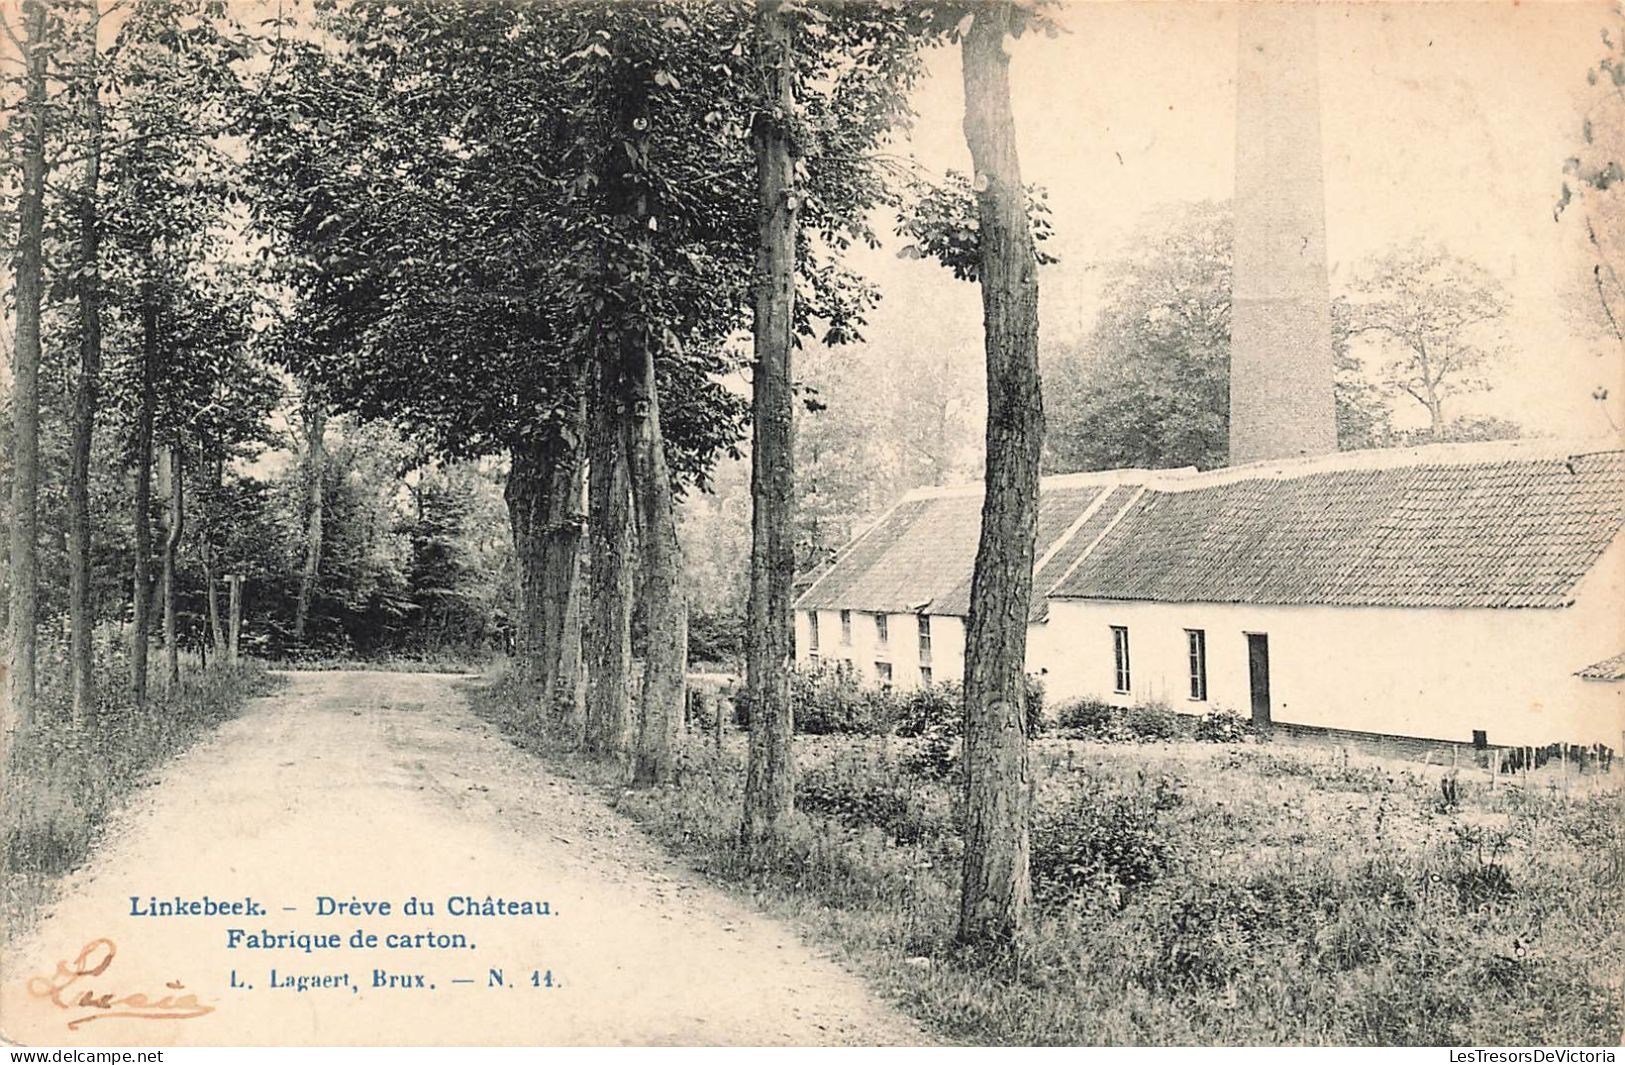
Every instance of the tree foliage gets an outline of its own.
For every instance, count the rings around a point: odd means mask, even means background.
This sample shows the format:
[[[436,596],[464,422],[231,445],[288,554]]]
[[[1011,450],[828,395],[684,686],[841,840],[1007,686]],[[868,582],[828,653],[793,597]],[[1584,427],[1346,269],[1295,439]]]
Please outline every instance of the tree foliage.
[[[1553,216],[1559,218],[1572,206],[1576,206],[1592,253],[1590,274],[1598,311],[1615,341],[1625,344],[1625,16],[1617,13],[1600,33],[1604,54],[1585,74],[1588,88],[1578,150],[1563,164],[1565,177]]]
[[[1192,205],[1143,226],[1130,240],[1132,254],[1108,265],[1101,311],[1082,348],[1053,356],[1051,383],[1052,428],[1047,442],[1046,467],[1053,472],[1119,467],[1217,467],[1227,464],[1233,230],[1229,204],[1209,202]],[[1339,443],[1343,448],[1380,446],[1389,436],[1387,404],[1350,353],[1346,317],[1334,314],[1334,350]]]
[[[1233,231],[1227,203],[1195,204],[1147,224],[1130,239],[1131,254],[1108,266],[1100,315],[1081,348],[1054,353],[1049,376],[1052,422],[1046,449],[1046,469],[1057,472],[1130,466],[1215,468],[1227,464]],[[1392,406],[1414,394],[1429,395],[1410,337],[1429,353],[1427,375],[1438,403],[1481,386],[1496,353],[1493,330],[1505,297],[1483,268],[1440,252],[1411,248],[1378,257],[1333,304],[1333,344],[1338,441],[1343,450],[1447,440],[1496,439],[1517,434],[1516,426],[1503,419],[1441,417],[1426,433],[1405,432],[1392,423]],[[1368,337],[1370,349],[1387,358],[1368,360],[1360,348]]]
[[[1364,265],[1350,282],[1348,296],[1340,309],[1350,334],[1375,340],[1383,357],[1378,373],[1384,386],[1419,402],[1428,412],[1433,433],[1442,432],[1449,422],[1444,413],[1446,399],[1489,388],[1488,371],[1505,356],[1503,325],[1510,299],[1498,280],[1485,268],[1436,246],[1415,242],[1380,255]]]

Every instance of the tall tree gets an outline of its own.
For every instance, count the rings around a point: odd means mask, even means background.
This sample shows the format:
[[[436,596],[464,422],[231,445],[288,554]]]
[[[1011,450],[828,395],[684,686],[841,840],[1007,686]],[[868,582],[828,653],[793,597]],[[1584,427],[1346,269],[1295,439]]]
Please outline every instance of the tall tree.
[[[315,390],[307,387],[301,409],[301,419],[304,435],[304,456],[303,471],[305,487],[304,522],[305,527],[303,561],[300,577],[294,624],[294,642],[299,645],[305,644],[310,608],[319,578],[324,528],[326,405]]]
[[[591,590],[586,642],[588,681],[584,746],[589,753],[601,757],[619,757],[626,752],[630,717],[629,674],[632,657],[630,629],[635,560],[624,420],[615,386],[615,368],[605,360],[596,361],[589,445],[589,521]]]
[[[793,715],[789,687],[789,665],[794,652],[792,611],[795,559],[793,535],[794,469],[792,349],[794,340],[797,207],[792,121],[796,114],[791,28],[784,0],[758,0],[755,24],[760,106],[754,122],[753,141],[757,175],[758,245],[755,264],[752,471],[752,543],[747,633],[747,681],[752,711],[744,804],[743,837],[748,845],[776,836],[793,805]]]
[[[682,725],[686,690],[688,606],[681,576],[681,552],[677,536],[675,504],[660,418],[659,394],[653,344],[643,344],[642,375],[632,381],[632,411],[628,446],[638,541],[646,638],[632,783],[648,785],[674,782],[676,773],[675,742]]]
[[[1095,325],[1078,348],[1046,353],[1046,470],[1059,473],[1118,467],[1219,467],[1228,464],[1229,370],[1233,233],[1228,204],[1203,202],[1161,212],[1133,233],[1125,257],[1104,267],[1106,283]],[[1350,351],[1346,307],[1338,303],[1333,319],[1336,413],[1340,448],[1383,447],[1391,441],[1387,396],[1367,379]]]
[[[270,192],[261,215],[284,236],[307,329],[286,348],[295,367],[323,383],[338,406],[407,426],[444,458],[506,451],[510,456],[510,513],[521,571],[518,633],[522,663],[558,713],[576,706],[581,514],[580,474],[587,435],[584,413],[589,359],[621,346],[610,304],[627,278],[605,276],[604,248],[629,242],[624,218],[604,205],[612,148],[625,153],[609,129],[617,102],[605,86],[623,40],[647,47],[665,9],[587,4],[551,10],[545,20],[507,4],[469,4],[448,20],[436,3],[388,5],[363,1],[336,6],[326,24],[347,49],[297,48],[288,81],[260,118],[255,160]],[[677,279],[701,296],[687,304],[703,330],[673,312],[684,302],[664,296],[638,304],[637,315],[689,335],[678,360],[661,346],[660,392],[679,399],[661,412],[668,462],[683,479],[702,475],[715,449],[729,440],[737,406],[714,379],[727,363],[718,341],[736,322],[716,316],[734,288],[718,282],[712,258],[668,212],[638,239],[662,244],[660,269],[642,267],[644,279]],[[718,136],[700,122],[701,74],[695,73],[682,118],[651,132],[665,144],[691,146]],[[728,196],[688,181],[696,217],[711,221],[737,214],[734,177],[726,173],[708,178]],[[716,57],[685,35],[666,35],[696,73],[714,67]],[[474,83],[467,75],[476,65],[491,75]],[[416,368],[411,376],[394,372],[403,359]],[[661,91],[677,93],[678,77],[668,78]],[[620,388],[623,359],[611,357]]]
[[[165,658],[164,663],[166,682],[172,688],[179,685],[181,678],[179,657],[177,567],[180,548],[185,531],[185,507],[184,500],[185,464],[183,447],[177,442],[166,445],[160,456],[160,479],[166,501],[160,583],[163,608],[162,619]]]
[[[1347,312],[1351,333],[1375,338],[1387,357],[1383,372],[1385,382],[1425,407],[1432,433],[1442,436],[1449,423],[1444,412],[1448,397],[1489,388],[1485,371],[1501,358],[1508,295],[1495,277],[1482,267],[1435,246],[1414,243],[1383,254],[1363,266],[1351,283]]]
[[[139,374],[133,446],[134,485],[132,507],[133,532],[132,615],[129,655],[132,700],[137,707],[146,706],[149,675],[148,665],[152,588],[152,488],[160,333],[160,311],[151,244],[139,288],[140,340],[138,360]]]
[[[1028,219],[1027,195],[1021,179],[1010,96],[1007,37],[1022,30],[1031,14],[1003,0],[972,7],[962,39],[966,140],[973,158],[980,238],[979,276],[983,303],[987,384],[986,468],[979,544],[973,573],[966,635],[964,678],[966,818],[959,938],[982,949],[1011,945],[1024,926],[1030,897],[1029,858],[1030,767],[1026,733],[1027,687],[1024,665],[1034,558],[1039,474],[1044,422],[1038,361],[1038,259]]]
[[[76,204],[79,231],[78,254],[79,363],[73,386],[72,434],[68,488],[69,594],[71,709],[74,722],[84,722],[95,703],[93,632],[94,623],[90,493],[92,453],[102,354],[101,272],[99,198],[102,129],[98,37],[101,11],[96,0],[85,0],[86,22],[77,79],[84,132],[84,170]]]
[[[209,0],[137,0],[124,15],[102,65],[104,136],[100,138],[103,193],[99,206],[104,300],[112,330],[104,370],[105,400],[126,438],[125,460],[133,471],[131,593],[134,621],[130,634],[130,690],[138,705],[146,701],[148,653],[155,593],[153,566],[152,464],[158,447],[180,450],[216,376],[207,366],[220,351],[207,325],[215,318],[209,309],[232,285],[217,270],[223,244],[222,221],[235,162],[217,140],[234,125],[241,94],[237,65],[248,56],[248,46],[222,6]]]
[[[568,405],[548,424],[546,433],[512,448],[506,493],[520,577],[516,648],[522,677],[543,711],[553,720],[568,720],[576,704],[581,681],[580,608],[580,564],[583,520],[580,485],[585,455],[585,396],[578,381]]]
[[[22,6],[23,40],[17,42],[25,67],[25,94],[19,117],[23,123],[15,280],[16,317],[12,396],[14,467],[11,506],[10,564],[11,568],[10,623],[9,715],[4,725],[6,747],[0,749],[4,758],[13,732],[30,727],[35,716],[38,592],[37,546],[38,530],[41,309],[44,286],[43,255],[46,164],[47,68],[50,53],[44,0],[24,0]]]
[[[645,630],[643,672],[632,763],[632,783],[643,785],[670,783],[675,777],[675,744],[685,704],[687,649],[687,604],[682,582],[674,500],[661,421],[656,352],[663,345],[675,356],[680,343],[671,328],[652,322],[646,312],[654,297],[655,241],[663,203],[651,171],[656,74],[663,71],[652,57],[647,27],[635,24],[601,68],[612,120],[605,161],[605,204],[611,224],[602,234],[600,290],[605,293],[608,327],[599,334],[610,345],[603,355],[617,359],[616,383],[622,412],[640,573],[641,608]]]

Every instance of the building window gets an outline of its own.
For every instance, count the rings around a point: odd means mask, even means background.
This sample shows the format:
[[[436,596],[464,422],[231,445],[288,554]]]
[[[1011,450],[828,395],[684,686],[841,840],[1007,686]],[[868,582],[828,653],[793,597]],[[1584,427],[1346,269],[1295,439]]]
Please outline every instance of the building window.
[[[840,619],[841,641],[842,646],[851,646],[852,640],[852,623],[850,610],[840,610]]]
[[[919,660],[923,663],[929,663],[931,659],[931,621],[929,615],[921,614],[918,618],[918,634]]]
[[[1128,627],[1125,626],[1111,626],[1113,639],[1115,668],[1115,691],[1119,693],[1128,693],[1131,689]]]
[[[1205,630],[1195,629],[1186,629],[1188,655],[1190,694],[1192,700],[1205,701],[1207,697],[1207,684],[1205,642]]]
[[[890,663],[877,661],[875,665],[878,683],[882,689],[889,690],[892,686],[892,668]]]
[[[808,611],[809,631],[809,652],[811,657],[817,657],[820,647],[819,620],[817,611]]]
[[[933,672],[931,666],[921,666],[920,671],[920,681],[922,687],[930,687],[933,683]]]
[[[877,643],[882,646],[886,645],[888,641],[888,616],[882,613],[876,613],[874,617]]]

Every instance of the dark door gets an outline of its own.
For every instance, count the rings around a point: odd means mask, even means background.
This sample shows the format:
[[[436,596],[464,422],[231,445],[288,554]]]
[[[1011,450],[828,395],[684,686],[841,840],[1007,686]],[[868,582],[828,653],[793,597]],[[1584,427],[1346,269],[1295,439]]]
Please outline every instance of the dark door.
[[[1252,720],[1255,725],[1268,726],[1271,722],[1271,707],[1268,639],[1266,634],[1247,633]]]

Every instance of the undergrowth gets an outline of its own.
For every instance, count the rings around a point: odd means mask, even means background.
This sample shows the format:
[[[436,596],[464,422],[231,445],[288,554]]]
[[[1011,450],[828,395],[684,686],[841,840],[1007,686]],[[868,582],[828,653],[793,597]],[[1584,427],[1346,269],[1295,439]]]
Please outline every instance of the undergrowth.
[[[154,681],[146,708],[139,711],[126,701],[120,663],[103,663],[97,674],[99,697],[94,712],[77,728],[71,721],[66,690],[61,684],[48,685],[39,693],[35,726],[19,734],[11,751],[0,814],[0,908],[8,938],[29,922],[56,878],[80,863],[90,852],[105,821],[149,772],[237,714],[248,698],[273,691],[277,680],[259,663],[249,660],[232,669],[217,667],[186,672],[178,689],[167,689]]]
[[[705,735],[681,740],[681,782],[670,787],[629,791],[616,767],[584,761],[523,731],[501,675],[471,691],[476,709],[562,773],[598,785],[612,804],[675,854],[839,954],[886,995],[944,1040],[994,1044],[1616,1045],[1621,1038],[1621,869],[1620,790],[1610,777],[1571,798],[1460,781],[1456,804],[1440,804],[1438,781],[1374,764],[1351,766],[1309,752],[1182,741],[1150,747],[1047,738],[1034,741],[1033,920],[1014,966],[989,967],[954,946],[962,846],[958,770],[939,773],[919,751],[931,734],[798,736],[798,810],[776,850],[753,867],[739,843],[745,737],[734,731],[719,751]]]

